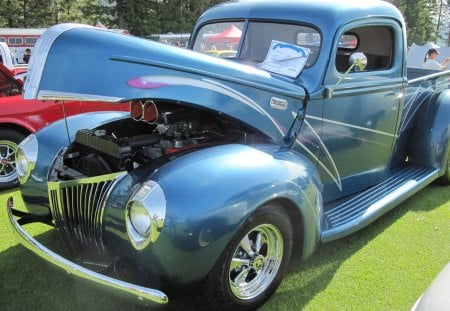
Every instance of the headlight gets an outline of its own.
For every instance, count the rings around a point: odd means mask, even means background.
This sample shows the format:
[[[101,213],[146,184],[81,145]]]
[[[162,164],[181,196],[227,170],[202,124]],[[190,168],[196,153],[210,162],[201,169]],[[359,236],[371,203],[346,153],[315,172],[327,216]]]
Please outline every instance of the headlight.
[[[36,137],[33,133],[27,137],[19,144],[17,153],[16,158],[16,168],[19,182],[22,184],[26,182],[31,174],[31,173],[35,166],[38,154],[38,142]]]
[[[132,201],[129,209],[129,213],[130,223],[133,227],[135,231],[139,234],[144,237],[148,237],[150,235],[151,223],[151,217],[148,212],[147,209],[138,202]]]
[[[132,244],[137,250],[141,250],[151,243],[154,243],[158,237],[163,226],[166,210],[166,201],[164,193],[161,187],[155,181],[147,181],[141,186],[128,203],[126,209],[126,224],[128,235]]]

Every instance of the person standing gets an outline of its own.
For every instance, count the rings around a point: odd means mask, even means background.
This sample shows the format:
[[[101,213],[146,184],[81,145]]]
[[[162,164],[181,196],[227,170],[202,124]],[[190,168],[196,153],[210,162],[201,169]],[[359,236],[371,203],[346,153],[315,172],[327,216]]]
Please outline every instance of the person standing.
[[[31,56],[31,50],[30,48],[26,48],[24,52],[23,58],[23,62],[27,64],[28,64],[29,60]]]
[[[427,52],[425,56],[423,65],[421,66],[425,69],[436,70],[443,70],[447,69],[447,67],[450,61],[449,57],[445,58],[440,64],[436,59],[439,54],[438,50],[434,48],[430,48]]]

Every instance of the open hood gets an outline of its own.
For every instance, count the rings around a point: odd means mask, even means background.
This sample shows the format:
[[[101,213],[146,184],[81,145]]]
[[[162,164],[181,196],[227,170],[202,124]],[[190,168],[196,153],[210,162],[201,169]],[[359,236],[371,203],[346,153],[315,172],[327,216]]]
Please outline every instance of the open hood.
[[[14,73],[4,65],[0,62],[0,73],[3,75],[12,79],[14,79]]]
[[[11,89],[15,89],[15,91],[12,95],[16,95],[20,94],[21,90],[22,90],[23,84],[22,80],[18,79],[16,79],[14,73],[9,69],[7,67],[0,63],[0,89],[3,90]]]
[[[292,123],[301,106],[305,91],[293,81],[273,77],[267,72],[245,65],[230,61],[207,56],[192,51],[166,45],[133,36],[120,34],[108,30],[77,24],[60,24],[49,29],[42,35],[37,44],[30,64],[24,94],[25,99],[79,100],[116,102],[137,99],[146,99],[170,101],[204,108],[228,115],[262,131],[274,140],[281,140]]]

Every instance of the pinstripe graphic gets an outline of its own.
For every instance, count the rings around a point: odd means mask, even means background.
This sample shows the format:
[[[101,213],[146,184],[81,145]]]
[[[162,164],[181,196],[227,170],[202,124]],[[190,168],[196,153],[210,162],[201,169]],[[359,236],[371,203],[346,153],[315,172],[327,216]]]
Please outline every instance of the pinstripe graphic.
[[[363,127],[347,123],[340,122],[328,119],[323,119],[318,117],[310,116],[306,116],[306,118],[334,124],[346,127],[357,129],[386,136],[391,137],[397,137],[397,135],[381,131],[370,129],[372,128]]]

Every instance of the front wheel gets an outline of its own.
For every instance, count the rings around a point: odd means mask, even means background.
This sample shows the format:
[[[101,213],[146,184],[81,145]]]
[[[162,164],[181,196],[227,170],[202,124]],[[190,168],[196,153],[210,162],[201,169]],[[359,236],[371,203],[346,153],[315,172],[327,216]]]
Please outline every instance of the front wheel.
[[[280,206],[273,204],[269,204],[262,207],[247,220],[227,246],[213,269],[207,277],[206,286],[207,296],[216,307],[216,309],[237,310],[252,310],[264,303],[275,291],[282,279],[288,264],[292,248],[293,232],[291,222],[286,214]]]
[[[5,129],[0,129],[0,190],[2,190],[13,187],[18,185],[17,173],[16,168],[16,156],[18,145],[25,137],[25,135],[19,132],[13,130]]]

